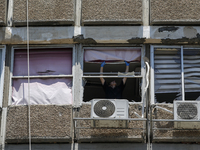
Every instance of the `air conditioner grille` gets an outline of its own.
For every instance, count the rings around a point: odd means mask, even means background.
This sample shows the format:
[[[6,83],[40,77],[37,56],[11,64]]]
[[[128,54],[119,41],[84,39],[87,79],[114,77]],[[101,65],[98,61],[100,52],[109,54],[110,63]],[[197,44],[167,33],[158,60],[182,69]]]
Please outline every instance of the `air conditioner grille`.
[[[115,106],[111,101],[107,100],[101,100],[97,102],[94,106],[94,112],[97,116],[102,117],[109,117],[113,115],[115,111]]]
[[[183,104],[179,104],[177,108],[177,113],[179,118],[182,119],[196,119],[198,114],[197,106],[195,104],[187,103],[181,103]]]

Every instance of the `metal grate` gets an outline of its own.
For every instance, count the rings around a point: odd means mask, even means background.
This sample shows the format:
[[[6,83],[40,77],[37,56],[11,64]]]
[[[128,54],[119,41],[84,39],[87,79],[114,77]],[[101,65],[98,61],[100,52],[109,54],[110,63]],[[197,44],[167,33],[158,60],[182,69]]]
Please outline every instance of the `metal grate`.
[[[115,111],[115,106],[111,101],[107,100],[101,100],[97,102],[94,106],[94,112],[97,116],[102,117],[109,117],[113,115]]]
[[[188,103],[181,103],[183,104],[179,104],[177,108],[177,114],[179,119],[199,119],[197,118],[198,116],[197,106],[196,104]]]

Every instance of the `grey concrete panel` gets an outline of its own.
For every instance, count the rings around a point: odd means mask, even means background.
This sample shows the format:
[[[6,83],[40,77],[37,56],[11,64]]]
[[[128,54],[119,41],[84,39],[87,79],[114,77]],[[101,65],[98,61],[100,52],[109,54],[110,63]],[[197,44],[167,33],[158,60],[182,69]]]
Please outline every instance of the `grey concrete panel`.
[[[29,38],[30,44],[60,44],[73,43],[73,39],[72,38],[74,34],[74,27],[30,27],[29,30]],[[6,28],[2,27],[4,28],[0,28],[0,33],[3,32],[0,35],[0,43],[9,44],[26,44],[27,40],[27,31],[26,27],[15,28],[5,27]]]
[[[151,24],[199,24],[200,20],[200,5],[199,0],[151,0],[151,4],[150,11],[151,12],[150,16],[150,20]]]
[[[37,26],[40,21],[43,25],[46,24],[51,24],[56,25],[60,23],[61,24],[66,24],[73,23],[74,21],[75,5],[75,1],[73,0],[47,0],[49,1],[41,0],[35,0],[33,1],[29,1],[29,23],[32,24],[33,24],[35,21]],[[15,24],[26,25],[26,21],[27,19],[26,15],[27,15],[26,11],[27,9],[27,5],[26,0],[14,0],[13,3],[14,3],[13,12],[13,23]]]
[[[72,106],[68,105],[32,105],[30,108],[31,133],[32,141],[35,142],[57,142],[55,141],[64,142],[71,142],[71,132],[72,124],[71,120],[72,116]],[[10,106],[8,107],[7,118],[6,139],[7,143],[14,143],[18,142],[27,143],[29,134],[28,129],[29,124],[28,123],[28,111],[27,106]]]
[[[7,23],[6,22],[6,11],[7,7],[6,9],[7,5],[7,0],[0,0],[0,9],[1,7],[0,12],[0,25]]]
[[[91,27],[82,26],[80,35],[74,37],[74,27],[29,27],[30,39],[30,44],[64,44],[81,43],[85,44],[108,43],[118,43],[141,44],[152,44],[161,43],[165,45],[168,44],[199,44],[200,32],[200,27],[196,26],[149,26],[148,30],[144,30],[144,26],[89,26]],[[26,27],[0,27],[0,44],[26,44],[27,40],[27,31]]]
[[[82,0],[82,23],[87,24],[107,24],[111,23],[111,24],[115,23],[119,24],[134,23],[141,24],[142,22],[142,0],[122,0],[124,1],[118,0]]]
[[[151,26],[150,29],[150,39],[147,40],[149,44],[150,43],[154,43],[171,44],[199,44],[200,39],[199,41],[200,35],[199,37],[200,32],[200,28],[197,26]]]
[[[33,144],[32,143],[31,148],[34,150],[71,150],[71,144]],[[25,150],[29,149],[29,145],[27,144],[7,144],[5,148],[5,150]]]
[[[123,26],[119,27],[113,26],[102,27],[98,26],[100,27],[82,27],[82,34],[83,34],[85,39],[90,38],[91,38],[100,43],[113,43],[117,42],[128,43],[128,40],[134,38],[139,38],[137,39],[143,38],[143,27],[141,26],[131,26],[133,27],[127,26]]]

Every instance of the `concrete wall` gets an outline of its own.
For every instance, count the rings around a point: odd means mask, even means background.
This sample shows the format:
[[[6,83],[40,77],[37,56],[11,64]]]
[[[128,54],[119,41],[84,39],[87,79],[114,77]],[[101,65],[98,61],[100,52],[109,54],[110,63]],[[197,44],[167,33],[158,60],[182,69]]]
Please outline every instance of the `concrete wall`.
[[[95,0],[82,0],[82,23],[85,24],[130,24],[128,23],[135,24],[142,24],[142,0]]]
[[[150,20],[151,24],[199,24],[200,20],[200,5],[199,0],[151,0],[150,5]]]
[[[1,7],[0,12],[0,25],[5,25],[6,21],[6,16],[7,4],[7,0],[0,0],[0,9]]]
[[[71,130],[72,124],[71,120],[72,116],[72,110],[71,106],[65,106],[67,105],[62,106],[50,105],[32,105],[30,109],[31,130],[31,134],[32,142],[71,142]],[[26,106],[10,106],[8,107],[7,118],[6,139],[7,144],[8,143],[20,143],[20,142],[24,143],[28,142],[28,138],[29,134],[28,129],[28,107]]]
[[[72,24],[74,21],[75,4],[75,0],[46,0],[48,1],[40,0],[36,0],[32,1],[29,1],[29,20],[30,24],[35,24],[39,25],[39,23],[44,25],[45,24],[59,25],[60,24]],[[27,15],[26,13],[27,5],[26,0],[14,0],[13,3],[13,23],[16,25],[25,25],[27,19],[26,16]]]
[[[145,138],[146,127],[145,124],[144,125],[142,121],[130,121],[128,128],[143,128],[143,126],[145,130],[144,131],[139,129],[91,129],[80,129],[75,132],[77,132],[76,137],[79,142],[81,141],[85,141],[90,142],[90,141],[103,142],[120,142],[125,141],[129,142],[131,141],[140,142],[144,142]],[[79,111],[78,116],[80,118],[90,118],[91,105],[89,104],[83,104]],[[141,117],[142,108],[141,104],[131,104],[129,108],[129,117],[132,118],[138,118],[134,113],[134,112],[138,113]],[[86,121],[82,120],[78,122],[77,121],[77,125],[83,127],[91,127],[91,121]]]
[[[164,121],[166,122],[160,121],[158,122],[153,122],[153,128],[165,128],[166,130],[160,130],[156,129],[152,131],[153,137],[153,141],[156,142],[200,142],[200,136],[199,138],[200,130],[188,130],[184,129],[180,130],[176,130],[174,127],[174,122],[170,122]],[[157,106],[164,108],[172,112],[173,113],[171,113],[159,108],[154,108],[152,112],[154,113],[152,115],[153,119],[174,119],[173,108],[173,104],[157,104]],[[170,130],[167,130],[168,128]]]

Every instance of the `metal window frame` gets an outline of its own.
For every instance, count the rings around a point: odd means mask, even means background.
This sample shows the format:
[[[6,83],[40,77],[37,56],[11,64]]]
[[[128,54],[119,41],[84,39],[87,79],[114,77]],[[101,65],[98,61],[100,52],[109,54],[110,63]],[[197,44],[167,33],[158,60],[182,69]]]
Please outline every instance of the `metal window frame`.
[[[1,63],[2,61],[0,68],[0,92],[1,90],[0,95],[0,107],[2,108],[3,97],[3,93],[4,79],[5,61],[6,50],[6,46],[0,46],[1,51],[2,55],[2,57],[0,59]]]
[[[73,45],[42,45],[38,46],[36,45],[32,45],[31,44],[30,49],[40,49],[57,48],[71,48],[72,50],[72,74],[70,75],[48,75],[50,76],[46,75],[34,76],[29,76],[31,78],[56,78],[54,77],[59,78],[72,78],[72,96],[74,93],[74,88],[73,84],[74,82],[73,78],[75,73],[74,68],[73,70],[75,63],[75,46]],[[10,83],[9,94],[9,98],[8,105],[12,105],[12,80],[15,79],[19,79],[28,78],[28,76],[17,76],[13,76],[14,58],[14,51],[17,49],[27,49],[27,47],[25,45],[21,46],[15,45],[17,46],[13,46],[11,52],[11,66],[10,77],[10,81],[9,85]],[[74,102],[74,98],[73,96],[73,100]]]
[[[146,83],[145,77],[146,75],[146,66],[144,61],[145,53],[146,49],[145,51],[145,47],[144,45],[134,46],[130,45],[132,46],[118,46],[112,45],[114,46],[108,46],[110,47],[106,46],[102,47],[96,46],[97,47],[91,46],[92,47],[87,46],[83,46],[82,49],[82,54],[81,52],[82,57],[80,61],[81,62],[82,74],[82,81],[84,77],[85,78],[98,78],[102,77],[107,78],[121,78],[124,76],[103,76],[105,75],[101,76],[91,76],[83,75],[84,73],[84,69],[83,71],[84,65],[83,66],[84,62],[83,55],[84,57],[84,51],[87,49],[103,49],[101,50],[105,49],[107,50],[110,49],[135,49],[133,48],[137,49],[140,48],[141,50],[141,63],[140,61],[141,67],[141,74],[142,75],[133,77],[131,76],[125,76],[128,78],[140,78],[142,79],[142,83],[141,90],[142,91],[141,102],[135,102],[138,103],[146,103],[145,91],[144,91]],[[81,98],[81,103],[85,103],[87,102],[83,102],[83,94]],[[84,88],[82,88],[82,95],[84,91]]]

